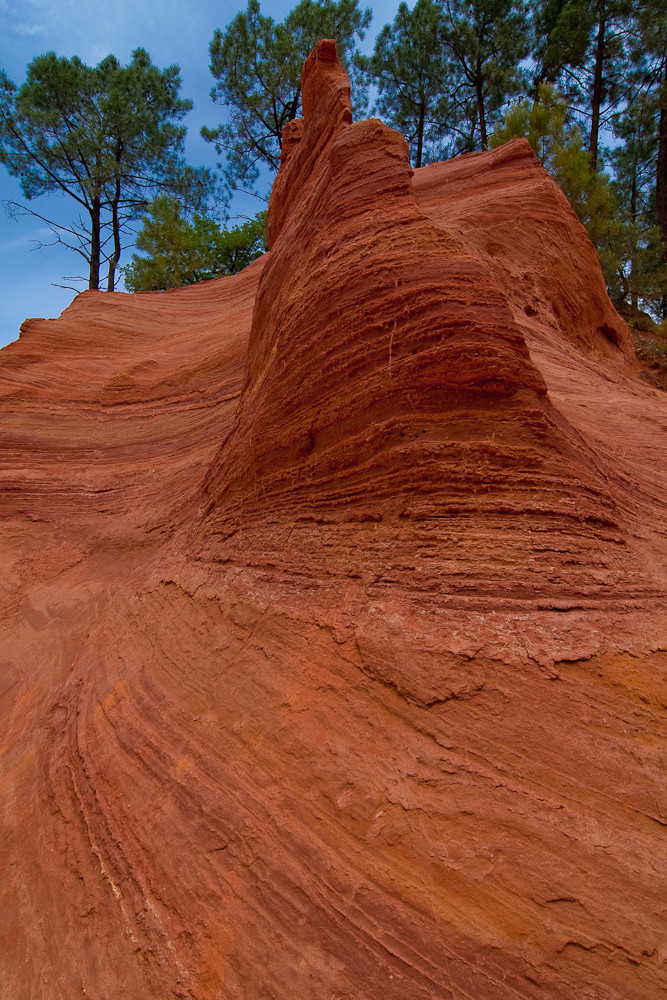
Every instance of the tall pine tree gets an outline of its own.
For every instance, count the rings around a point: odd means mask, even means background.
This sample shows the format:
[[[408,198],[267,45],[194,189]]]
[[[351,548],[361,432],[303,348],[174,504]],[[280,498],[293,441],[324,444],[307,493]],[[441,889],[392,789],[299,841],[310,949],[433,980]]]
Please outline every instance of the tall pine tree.
[[[591,173],[595,172],[598,166],[601,132],[610,133],[613,115],[628,96],[626,39],[630,6],[628,0],[542,0],[535,9],[533,58],[535,65],[534,79],[536,88],[540,82],[554,83],[568,98],[572,111],[586,138]]]
[[[619,212],[621,245],[619,266],[615,281],[610,284],[610,291],[618,309],[630,317],[636,317],[641,310],[656,314],[661,308],[662,291],[667,271],[663,263],[660,230],[657,217],[655,188],[658,145],[657,115],[650,94],[639,91],[632,102],[616,118],[615,135],[618,142],[609,151],[609,158],[614,174],[613,184]]]
[[[464,122],[469,126],[467,130],[459,124],[460,134],[467,135],[468,149],[487,149],[489,129],[500,115],[503,107],[509,98],[524,91],[526,80],[520,65],[529,52],[530,44],[528,9],[524,0],[440,0],[442,14],[441,25],[441,40],[450,58],[455,81],[453,95],[457,106],[459,123]]]
[[[127,229],[159,192],[168,191],[197,206],[211,190],[214,183],[208,171],[188,169],[181,155],[186,128],[178,124],[192,105],[179,97],[180,81],[178,66],[158,70],[143,49],[136,49],[129,65],[123,67],[113,55],[105,58],[95,67],[87,67],[79,58],[59,58],[52,52],[38,57],[29,65],[26,81],[19,89],[0,71],[0,160],[20,182],[25,196],[30,201],[43,195],[66,194],[75,204],[83,221],[62,225],[46,219],[56,239],[80,255],[86,261],[89,288],[99,288],[102,266],[107,265],[107,288],[113,291],[124,240],[134,241]],[[17,206],[20,210],[44,218],[34,210]]]
[[[299,114],[301,99],[300,78],[303,61],[320,38],[333,38],[337,41],[339,54],[349,69],[353,68],[357,37],[362,39],[372,17],[370,9],[359,10],[357,0],[302,0],[281,23],[261,13],[259,0],[249,0],[247,10],[238,14],[224,31],[216,30],[210,45],[211,71],[217,82],[211,92],[212,99],[226,108],[228,117],[217,129],[202,128],[203,138],[214,143],[217,151],[224,159],[224,177],[228,191],[247,190],[259,196],[256,186],[262,170],[274,174],[279,167],[281,134],[285,124]]]
[[[655,141],[655,155],[653,159],[655,212],[656,221],[660,236],[661,255],[663,270],[660,303],[662,318],[667,320],[667,83],[667,9],[664,0],[642,0],[635,8],[633,18],[634,40],[631,53],[634,67],[634,75],[639,85],[639,91],[649,116]]]
[[[382,28],[377,37],[373,55],[367,62],[367,67],[378,89],[379,96],[374,109],[390,124],[403,133],[410,146],[413,163],[417,167],[442,155],[444,139],[450,128],[451,104],[447,96],[449,86],[449,68],[440,39],[440,8],[436,0],[417,0],[411,12],[406,3],[401,3],[393,23]]]

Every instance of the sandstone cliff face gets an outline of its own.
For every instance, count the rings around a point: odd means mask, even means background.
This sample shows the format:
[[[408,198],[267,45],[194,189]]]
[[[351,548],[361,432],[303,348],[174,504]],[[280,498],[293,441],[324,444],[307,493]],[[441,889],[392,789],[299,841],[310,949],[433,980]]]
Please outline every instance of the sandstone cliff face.
[[[331,43],[321,42],[304,66],[304,119],[289,125],[269,213],[270,252],[240,275],[175,292],[134,295],[83,293],[57,321],[30,320],[0,358],[3,640],[0,656],[1,993],[10,998],[376,1000],[572,1000],[655,1000],[667,986],[664,915],[665,638],[666,397],[636,379],[629,335],[606,296],[595,253],[562,195],[522,142],[411,172],[403,139],[377,121],[352,123],[348,84]]]

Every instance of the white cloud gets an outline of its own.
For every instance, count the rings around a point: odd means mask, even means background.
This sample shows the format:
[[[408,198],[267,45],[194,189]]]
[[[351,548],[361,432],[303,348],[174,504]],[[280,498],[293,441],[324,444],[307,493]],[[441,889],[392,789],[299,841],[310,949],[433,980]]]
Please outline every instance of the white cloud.
[[[14,25],[13,29],[17,34],[28,37],[35,36],[46,33],[45,26],[40,24],[34,25],[19,22]]]
[[[0,241],[0,252],[6,252],[21,248],[28,246],[35,241],[42,241],[47,237],[51,235],[51,231],[48,228],[44,227],[32,231],[29,233],[15,237],[17,238]]]

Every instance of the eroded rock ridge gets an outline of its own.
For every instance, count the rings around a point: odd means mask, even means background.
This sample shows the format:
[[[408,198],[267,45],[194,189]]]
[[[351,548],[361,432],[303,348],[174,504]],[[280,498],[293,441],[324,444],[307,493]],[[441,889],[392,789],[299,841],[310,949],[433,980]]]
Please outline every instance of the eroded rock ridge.
[[[30,320],[0,358],[0,534],[3,550],[0,671],[0,929],[0,994],[15,999],[225,1000],[655,1000],[667,987],[664,940],[665,708],[667,703],[665,609],[666,398],[637,379],[629,334],[608,300],[595,252],[565,199],[523,141],[411,172],[405,140],[378,121],[352,122],[348,82],[331,41],[322,41],[303,66],[303,118],[288,125],[268,218],[270,252],[239,275],[172,292],[131,295],[84,292],[58,320]]]

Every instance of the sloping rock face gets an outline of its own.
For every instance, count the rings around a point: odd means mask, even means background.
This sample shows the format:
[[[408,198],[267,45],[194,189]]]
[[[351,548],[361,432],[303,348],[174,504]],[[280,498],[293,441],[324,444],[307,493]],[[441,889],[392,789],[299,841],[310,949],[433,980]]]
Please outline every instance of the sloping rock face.
[[[83,293],[57,321],[30,320],[1,357],[0,534],[3,552],[0,670],[0,935],[0,992],[13,1000],[184,998],[191,1000],[519,1000],[655,1000],[667,987],[664,899],[666,642],[665,587],[667,460],[665,397],[636,378],[629,334],[607,299],[595,253],[567,203],[523,142],[411,172],[404,140],[378,121],[352,123],[348,84],[331,42],[320,42],[303,69],[304,119],[289,125],[269,213],[270,252],[240,275],[173,292],[134,295]]]

